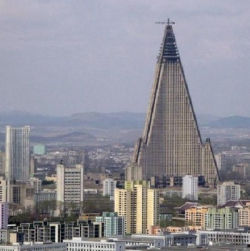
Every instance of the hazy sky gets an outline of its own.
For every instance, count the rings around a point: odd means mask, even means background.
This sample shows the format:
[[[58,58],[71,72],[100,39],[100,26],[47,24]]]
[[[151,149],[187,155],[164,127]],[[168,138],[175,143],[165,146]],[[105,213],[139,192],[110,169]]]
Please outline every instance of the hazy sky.
[[[232,0],[0,0],[0,111],[9,110],[19,110],[45,114],[62,115],[80,112],[96,111],[101,112],[128,111],[145,112],[147,108],[152,85],[155,64],[163,34],[163,26],[154,24],[157,21],[165,20],[169,17],[177,23],[174,28],[187,80],[196,112],[201,113],[221,115],[245,115],[250,116],[250,0]]]

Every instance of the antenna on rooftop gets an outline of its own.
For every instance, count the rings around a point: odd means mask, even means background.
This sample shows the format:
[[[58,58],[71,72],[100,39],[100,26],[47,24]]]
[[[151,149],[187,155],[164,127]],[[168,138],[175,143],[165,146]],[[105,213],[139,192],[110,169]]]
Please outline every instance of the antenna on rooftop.
[[[166,21],[160,21],[154,23],[156,24],[163,24],[172,25],[176,23],[172,21],[168,18],[168,20]]]

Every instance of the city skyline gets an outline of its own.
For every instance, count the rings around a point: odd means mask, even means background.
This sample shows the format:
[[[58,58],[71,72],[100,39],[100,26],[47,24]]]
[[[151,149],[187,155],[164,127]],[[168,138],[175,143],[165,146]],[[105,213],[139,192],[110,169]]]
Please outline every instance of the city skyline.
[[[243,0],[240,6],[232,1],[217,1],[201,2],[196,0],[182,1],[175,3],[171,1],[125,1],[85,1],[83,5],[80,1],[69,2],[63,1],[33,1],[25,0],[20,3],[9,1],[0,1],[0,27],[2,31],[0,50],[2,56],[0,60],[1,83],[0,92],[0,111],[20,110],[34,113],[56,115],[66,115],[81,112],[114,112],[123,111],[146,112],[147,103],[153,75],[153,69],[158,51],[158,42],[162,35],[163,27],[154,23],[158,21],[163,21],[170,17],[176,22],[176,32],[190,89],[194,105],[197,109],[197,113],[213,114],[222,116],[235,115],[250,116],[247,106],[249,89],[248,83],[250,76],[247,70],[249,63],[249,18],[248,11],[250,6],[249,2]]]

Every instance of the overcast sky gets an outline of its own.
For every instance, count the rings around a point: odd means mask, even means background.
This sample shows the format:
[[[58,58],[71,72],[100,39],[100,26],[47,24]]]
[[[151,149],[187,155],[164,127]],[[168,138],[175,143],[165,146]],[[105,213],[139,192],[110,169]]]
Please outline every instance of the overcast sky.
[[[169,17],[176,22],[174,29],[195,110],[197,113],[212,114],[223,116],[232,115],[241,115],[250,116],[250,0],[232,0],[0,0],[0,111],[18,110],[44,114],[61,115],[90,111],[105,112],[127,111],[146,112],[152,85],[156,59],[163,35],[163,26],[154,24],[157,21],[165,20]]]

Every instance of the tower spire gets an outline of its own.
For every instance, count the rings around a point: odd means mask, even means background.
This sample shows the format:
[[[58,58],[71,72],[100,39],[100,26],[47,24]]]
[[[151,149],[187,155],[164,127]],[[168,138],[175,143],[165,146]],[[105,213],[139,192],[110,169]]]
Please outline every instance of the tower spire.
[[[168,18],[167,21],[164,21],[156,22],[156,24],[162,24],[166,25],[163,40],[160,48],[160,52],[158,58],[158,63],[162,63],[168,61],[177,61],[175,60],[179,59],[179,53],[176,42],[175,36],[174,34],[172,25],[176,23],[172,21]]]
[[[154,23],[157,24],[163,24],[172,25],[176,23],[172,21],[171,21],[169,17],[167,20],[168,21],[158,21]]]

